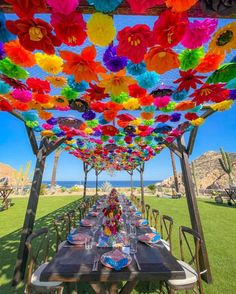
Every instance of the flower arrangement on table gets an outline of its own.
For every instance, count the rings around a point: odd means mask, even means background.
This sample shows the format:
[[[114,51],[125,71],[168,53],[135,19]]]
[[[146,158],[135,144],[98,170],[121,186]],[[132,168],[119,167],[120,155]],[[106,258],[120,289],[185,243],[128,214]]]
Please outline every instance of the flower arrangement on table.
[[[120,206],[116,204],[111,204],[109,205],[103,209],[103,213],[106,219],[105,220],[103,223],[103,234],[107,236],[113,236],[117,234],[120,230],[121,226],[121,216],[122,214]]]

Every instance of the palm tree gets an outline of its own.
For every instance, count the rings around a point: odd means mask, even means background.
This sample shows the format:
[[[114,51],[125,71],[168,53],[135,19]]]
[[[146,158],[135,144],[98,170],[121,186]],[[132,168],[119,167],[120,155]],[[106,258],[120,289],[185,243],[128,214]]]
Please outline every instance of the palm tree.
[[[174,155],[174,153],[171,149],[170,151],[171,161],[173,172],[175,187],[177,193],[179,193],[179,187],[178,178],[176,166]]]
[[[54,188],[56,185],[56,177],[58,165],[58,161],[60,156],[63,151],[63,149],[59,147],[60,148],[57,148],[54,155],[54,159],[53,168],[51,180],[51,188]]]

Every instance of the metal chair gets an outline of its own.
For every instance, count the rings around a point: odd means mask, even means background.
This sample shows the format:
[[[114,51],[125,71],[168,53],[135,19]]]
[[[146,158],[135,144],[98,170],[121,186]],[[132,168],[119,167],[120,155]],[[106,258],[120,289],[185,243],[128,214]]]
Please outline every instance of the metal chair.
[[[172,235],[173,223],[174,223],[172,218],[169,216],[165,215],[161,215],[161,222],[160,220],[161,226],[161,235],[162,239],[161,240],[165,247],[171,252],[172,252]]]
[[[186,275],[185,279],[177,280],[171,280],[167,281],[167,285],[168,291],[172,294],[176,293],[178,291],[183,291],[192,290],[196,293],[203,294],[203,288],[202,284],[201,275],[207,271],[200,272],[199,255],[201,242],[201,238],[199,233],[187,227],[181,226],[179,230],[180,250],[181,256],[181,260],[177,260],[184,270]],[[189,258],[188,262],[185,262],[186,258]],[[188,251],[184,253],[184,248]]]
[[[52,293],[63,294],[63,287],[61,282],[44,282],[40,281],[40,276],[42,272],[48,264],[49,240],[48,228],[43,228],[34,232],[27,238],[26,243],[27,248],[29,253],[28,268],[26,279],[26,285],[24,293],[26,294],[37,293]]]
[[[64,244],[66,241],[67,236],[70,232],[70,228],[68,215],[66,213],[55,218],[53,223],[56,234],[56,252],[61,249]]]
[[[160,214],[159,210],[156,209],[152,209],[151,218],[151,228],[152,230],[157,232],[158,230],[159,218]]]

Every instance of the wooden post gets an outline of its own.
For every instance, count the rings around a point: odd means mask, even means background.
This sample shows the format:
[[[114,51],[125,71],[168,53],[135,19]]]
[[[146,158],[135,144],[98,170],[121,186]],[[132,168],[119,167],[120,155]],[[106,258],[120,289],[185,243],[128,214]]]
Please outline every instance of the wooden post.
[[[179,189],[178,176],[176,168],[175,160],[174,156],[174,152],[170,149],[170,153],[172,166],[174,179],[176,192],[179,193]]]
[[[130,173],[130,183],[131,195],[131,199],[133,195],[133,170],[131,170]]]
[[[83,198],[87,197],[86,196],[87,182],[87,176],[88,172],[87,169],[87,165],[84,161],[83,163],[84,177],[84,185],[83,194]]]
[[[136,168],[140,174],[140,180],[141,196],[141,205],[142,213],[146,212],[145,211],[145,206],[144,193],[143,178],[144,166],[145,168],[144,162],[140,164],[139,168]]]
[[[210,283],[212,282],[212,278],[210,266],[204,237],[200,216],[198,208],[196,196],[192,177],[187,150],[185,146],[184,140],[183,136],[177,139],[178,147],[181,154],[180,161],[181,162],[182,174],[185,188],[188,207],[192,228],[200,234],[202,239],[200,254],[200,263],[201,271],[207,270],[203,277],[206,282]]]

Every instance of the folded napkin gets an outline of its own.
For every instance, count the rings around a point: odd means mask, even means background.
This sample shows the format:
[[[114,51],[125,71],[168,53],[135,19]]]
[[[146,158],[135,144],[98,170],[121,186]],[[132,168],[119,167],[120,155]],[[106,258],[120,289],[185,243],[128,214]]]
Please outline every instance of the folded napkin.
[[[89,235],[81,233],[76,233],[78,234],[69,234],[67,238],[68,242],[75,244],[84,244],[87,238],[92,238]]]
[[[123,267],[127,265],[129,261],[127,257],[119,250],[114,250],[110,255],[108,252],[107,256],[104,257],[104,262],[111,266],[113,268],[118,271],[122,269]]]
[[[139,211],[137,211],[133,214],[136,216],[141,216],[143,214]]]
[[[148,225],[148,220],[144,219],[141,219],[136,222],[136,226],[144,226]]]
[[[100,212],[93,211],[89,212],[90,217],[91,216],[96,217],[100,214],[98,213]]]
[[[155,243],[161,239],[161,237],[159,233],[146,233],[146,234],[139,236],[139,239],[143,242],[148,242]]]
[[[94,222],[88,219],[83,219],[85,220],[81,220],[80,223],[82,226],[93,226],[94,224]]]

